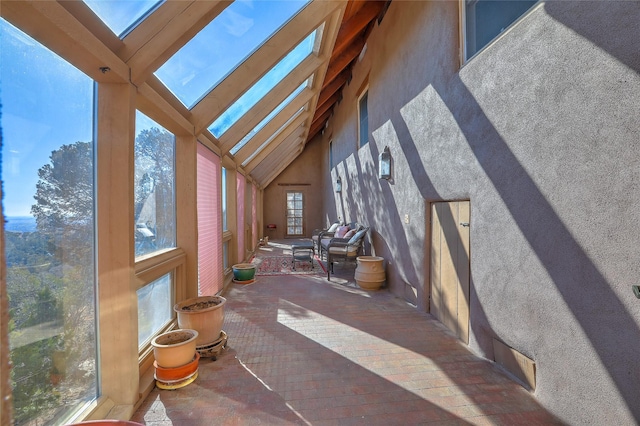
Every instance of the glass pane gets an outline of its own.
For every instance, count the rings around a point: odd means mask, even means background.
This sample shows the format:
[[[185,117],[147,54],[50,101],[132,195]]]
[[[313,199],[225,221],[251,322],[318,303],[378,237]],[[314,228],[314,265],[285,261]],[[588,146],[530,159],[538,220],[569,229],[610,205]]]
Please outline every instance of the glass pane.
[[[223,166],[222,171],[222,213],[223,229],[224,231],[228,230],[227,215],[227,182],[226,170]]]
[[[135,255],[139,256],[163,249],[175,247],[176,243],[175,216],[175,195],[174,191],[175,173],[175,136],[137,110],[136,117],[135,164]]]
[[[317,31],[316,30],[307,37],[247,91],[219,117],[218,117],[208,129],[217,137],[219,137],[271,90],[312,52]]]
[[[295,201],[287,201],[287,208],[290,209],[295,209]]]
[[[176,96],[186,106],[190,108],[200,99],[219,84],[225,77],[233,71],[274,33],[307,4],[310,0],[294,0],[282,1],[263,0],[259,1],[235,1],[229,6],[154,73]]]
[[[473,2],[467,1],[465,13],[466,27],[466,59],[471,57],[489,43],[534,5],[537,1],[533,0],[505,1],[501,0],[477,0]]]
[[[225,270],[229,268],[228,254],[229,250],[229,243],[228,241],[223,243],[223,266]]]
[[[288,227],[287,232],[287,234],[292,235],[296,234],[295,233],[295,228],[293,227]]]
[[[294,199],[297,200],[302,200],[302,193],[295,193],[294,195]]]
[[[172,274],[167,274],[143,287],[137,291],[138,307],[138,346],[141,347],[161,330],[167,323],[173,319]]]
[[[2,96],[2,175],[4,195],[6,266],[10,318],[9,355],[12,363],[11,378],[15,424],[61,424],[76,411],[98,397],[95,292],[94,142],[93,138],[94,82],[89,78],[22,32],[0,18],[0,92]]]
[[[163,2],[160,0],[111,0],[107,1],[103,0],[84,0],[88,7],[92,9],[97,16],[117,35],[121,37],[131,29],[148,14]]]
[[[309,80],[308,78],[306,81],[297,88],[280,104],[257,125],[239,142],[229,151],[234,155],[251,140],[252,137],[257,133],[269,122],[283,109],[299,94],[308,86]]]

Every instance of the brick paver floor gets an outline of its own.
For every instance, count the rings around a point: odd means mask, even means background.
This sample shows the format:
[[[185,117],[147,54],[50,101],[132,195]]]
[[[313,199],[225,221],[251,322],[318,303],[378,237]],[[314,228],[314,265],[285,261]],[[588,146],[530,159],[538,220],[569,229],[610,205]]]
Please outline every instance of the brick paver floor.
[[[216,360],[201,359],[198,377],[192,384],[177,390],[154,390],[131,419],[148,425],[280,425],[284,424],[339,425],[408,425],[413,424],[544,425],[561,423],[542,408],[530,393],[506,376],[491,363],[474,355],[435,319],[383,290],[372,292],[361,291],[353,282],[353,268],[336,266],[337,277],[329,283],[323,274],[310,275],[260,276],[252,285],[234,285],[227,291],[224,328],[229,338],[227,347]]]

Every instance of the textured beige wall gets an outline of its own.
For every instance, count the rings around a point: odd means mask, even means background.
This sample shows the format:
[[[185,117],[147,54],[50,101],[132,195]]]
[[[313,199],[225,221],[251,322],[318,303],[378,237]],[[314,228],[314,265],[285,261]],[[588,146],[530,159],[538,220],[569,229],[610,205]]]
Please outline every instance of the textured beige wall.
[[[310,237],[314,229],[321,227],[325,224],[323,202],[323,190],[324,182],[321,172],[326,154],[320,139],[316,138],[308,144],[303,152],[272,182],[265,188],[263,202],[264,223],[262,229],[258,231],[261,238],[264,234],[271,239],[285,239],[286,217],[286,191],[299,191],[303,193],[304,203],[304,229],[306,237]],[[265,229],[268,224],[276,224],[277,228],[273,230]]]

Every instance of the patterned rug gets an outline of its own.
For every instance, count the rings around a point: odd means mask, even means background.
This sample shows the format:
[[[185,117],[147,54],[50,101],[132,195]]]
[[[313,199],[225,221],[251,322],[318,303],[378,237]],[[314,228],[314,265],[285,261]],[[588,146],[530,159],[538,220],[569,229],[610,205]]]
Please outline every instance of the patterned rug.
[[[314,274],[323,275],[326,273],[324,266],[320,264],[316,258],[313,259],[313,268],[309,261],[295,261],[295,270],[293,270],[292,256],[271,256],[267,257],[257,257],[253,259],[252,263],[257,264],[256,275],[282,275],[291,274],[310,275]]]

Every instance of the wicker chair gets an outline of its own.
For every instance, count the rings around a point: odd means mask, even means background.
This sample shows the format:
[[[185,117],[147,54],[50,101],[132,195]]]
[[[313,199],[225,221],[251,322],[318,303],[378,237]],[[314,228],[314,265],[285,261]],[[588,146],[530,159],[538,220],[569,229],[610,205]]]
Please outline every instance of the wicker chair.
[[[333,264],[336,260],[349,261],[355,262],[357,257],[362,254],[365,237],[369,229],[368,227],[364,227],[357,232],[352,238],[333,238],[326,243],[322,243],[322,248],[327,254],[327,277],[330,282],[330,276],[333,271]]]
[[[328,239],[333,237],[337,228],[337,226],[341,225],[339,221],[335,221],[330,228],[320,229],[315,229],[312,233],[312,242],[314,246],[315,253],[321,256],[321,250],[322,248],[321,243],[323,238]]]

